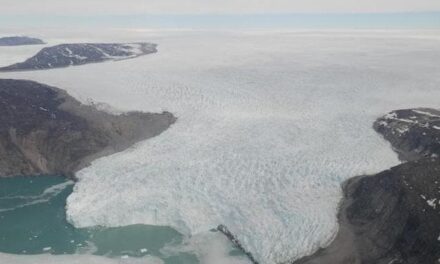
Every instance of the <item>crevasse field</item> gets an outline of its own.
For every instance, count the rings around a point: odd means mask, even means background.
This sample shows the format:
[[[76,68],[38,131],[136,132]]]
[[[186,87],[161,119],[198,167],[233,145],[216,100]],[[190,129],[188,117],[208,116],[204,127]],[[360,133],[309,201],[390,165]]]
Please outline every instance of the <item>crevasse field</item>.
[[[67,38],[49,32],[46,38],[50,45],[62,42],[150,41],[158,44],[158,53],[128,60],[50,70],[0,74],[0,78],[30,79],[62,88],[84,103],[99,102],[107,105],[106,109],[118,112],[137,110],[149,112],[170,111],[178,117],[176,124],[159,136],[139,143],[126,151],[100,159],[78,173],[79,181],[68,199],[67,210],[68,219],[77,227],[100,226],[122,226],[139,223],[172,227],[184,234],[197,237],[222,224],[227,226],[260,263],[271,264],[293,260],[310,253],[329,242],[337,230],[336,208],[341,197],[340,183],[356,175],[378,172],[399,163],[389,144],[372,129],[373,120],[393,109],[416,107],[440,107],[440,34],[436,32],[383,31],[293,32],[258,32],[138,31],[119,31],[113,34],[80,34]],[[9,54],[0,48],[0,63],[4,65],[27,58],[37,51],[37,47],[26,47]],[[62,256],[52,258],[75,259],[80,263],[82,256]],[[2,256],[14,260],[14,256]]]

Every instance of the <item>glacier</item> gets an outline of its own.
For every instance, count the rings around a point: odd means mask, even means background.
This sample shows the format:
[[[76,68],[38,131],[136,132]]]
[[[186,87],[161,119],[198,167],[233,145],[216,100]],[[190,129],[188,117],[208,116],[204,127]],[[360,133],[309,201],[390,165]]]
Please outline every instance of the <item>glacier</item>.
[[[373,173],[398,164],[399,160],[388,143],[375,133],[371,126],[376,118],[394,109],[417,107],[438,107],[440,99],[440,40],[438,32],[324,31],[259,31],[237,32],[179,31],[162,32],[137,30],[119,34],[102,35],[100,41],[148,41],[158,44],[158,53],[131,60],[33,72],[0,73],[0,78],[30,79],[61,88],[84,103],[99,102],[110,106],[117,113],[134,110],[149,112],[170,111],[178,117],[177,122],[161,135],[137,144],[126,151],[98,159],[77,174],[78,180],[66,206],[68,218],[76,227],[101,226],[121,226],[139,223],[170,226],[189,236],[197,236],[223,223],[258,261],[266,264],[283,263],[311,253],[331,240],[338,229],[336,214],[341,195],[340,184],[345,180],[356,175]],[[10,60],[0,47],[0,62],[5,55]],[[77,35],[78,39],[87,39],[87,35]]]

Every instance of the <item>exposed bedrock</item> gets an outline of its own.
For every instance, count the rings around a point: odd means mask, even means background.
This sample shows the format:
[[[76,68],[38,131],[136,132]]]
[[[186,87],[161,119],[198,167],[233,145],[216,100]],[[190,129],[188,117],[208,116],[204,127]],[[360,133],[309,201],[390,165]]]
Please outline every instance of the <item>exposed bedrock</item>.
[[[372,176],[359,176],[346,181],[343,186],[344,198],[341,203],[338,217],[340,226],[339,232],[334,240],[327,248],[321,249],[311,256],[293,262],[297,264],[374,264],[430,264],[437,263],[440,256],[440,162],[438,155],[440,151],[439,145],[440,127],[440,112],[432,109],[409,109],[394,111],[377,120],[373,127],[386,138],[403,160],[410,161]]]
[[[253,257],[252,253],[248,251],[243,247],[241,243],[231,231],[224,225],[219,225],[217,228],[217,230],[227,237],[235,246],[237,248],[243,252],[253,264],[259,264],[259,262]]]
[[[400,159],[407,161],[408,160],[416,160],[423,157],[435,156],[440,153],[440,111],[433,109],[420,108],[416,109],[409,109],[394,111],[391,112],[379,119],[374,123],[374,129],[381,134],[392,144],[393,148],[399,155]]]
[[[97,110],[94,106],[81,104],[62,90],[31,81],[19,80],[0,79],[0,177],[20,175],[61,174],[68,176],[72,176],[74,172],[84,167],[96,158],[124,150],[139,141],[158,135],[177,120],[171,113],[149,113],[131,112],[120,115],[114,115]]]
[[[122,60],[134,58],[144,55],[157,52],[157,45],[152,43],[77,43],[75,44],[62,44],[50,47],[45,47],[35,55],[23,62],[0,68],[0,71],[14,71],[35,70],[48,69],[95,63],[113,60]]]
[[[1,37],[0,40],[0,46],[12,46],[31,45],[35,45],[46,44],[40,39],[23,36],[12,36],[10,37]]]

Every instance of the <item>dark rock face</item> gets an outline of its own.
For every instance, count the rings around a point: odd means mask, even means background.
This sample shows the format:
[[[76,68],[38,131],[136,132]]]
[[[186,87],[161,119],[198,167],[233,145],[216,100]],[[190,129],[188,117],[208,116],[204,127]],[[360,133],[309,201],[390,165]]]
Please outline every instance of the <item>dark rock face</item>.
[[[10,46],[29,45],[34,45],[45,44],[41,39],[33,38],[22,36],[14,36],[12,37],[4,37],[0,38],[0,46]]]
[[[440,244],[438,240],[440,233],[440,206],[439,202],[440,194],[440,163],[438,159],[425,158],[421,160],[409,162],[372,176],[354,178],[346,182],[344,189],[345,196],[340,208],[339,219],[341,227],[337,236],[328,248],[322,249],[310,257],[304,258],[294,263],[323,264],[387,264],[392,263],[399,264],[434,264],[440,257]]]
[[[217,228],[217,230],[227,237],[234,245],[244,253],[253,264],[259,264],[250,252],[245,249],[241,244],[240,242],[230,230],[224,225],[219,225]]]
[[[31,81],[17,80],[6,80],[0,79],[0,177],[20,175],[53,174],[62,174],[70,176],[77,170],[87,165],[94,159],[101,156],[124,150],[136,142],[159,134],[175,122],[176,118],[170,113],[153,114],[133,112],[122,115],[114,115],[99,111],[95,107],[83,105],[61,90]]]
[[[0,68],[0,71],[11,71],[34,70],[58,68],[63,67],[108,61],[109,60],[120,60],[133,58],[152,53],[157,52],[157,44],[145,43],[115,44],[101,44],[86,43],[82,44],[63,44],[51,47],[44,48],[35,55],[23,62]]]
[[[420,160],[406,163],[371,177],[361,178],[358,183],[348,185],[346,189],[348,195],[353,196],[353,202],[346,208],[346,216],[355,231],[356,236],[362,238],[355,241],[362,263],[435,263],[440,257],[440,244],[438,240],[440,233],[440,206],[439,202],[440,194],[440,185],[438,181],[440,177],[440,163],[438,159],[425,158]]]
[[[374,124],[375,130],[384,136],[391,144],[402,160],[414,160],[423,157],[428,157],[440,153],[440,111],[432,109],[421,108],[419,109],[409,109],[394,111],[377,120]]]
[[[300,259],[293,263],[310,264],[429,264],[437,263],[440,258],[440,166],[437,125],[440,117],[437,110],[429,109],[409,109],[391,112],[375,122],[374,128],[390,141],[402,158],[406,158],[410,161],[375,175],[371,176],[361,176],[350,179],[343,186],[344,198],[340,206],[339,217],[340,229],[334,241],[326,248],[320,250],[311,256]]]

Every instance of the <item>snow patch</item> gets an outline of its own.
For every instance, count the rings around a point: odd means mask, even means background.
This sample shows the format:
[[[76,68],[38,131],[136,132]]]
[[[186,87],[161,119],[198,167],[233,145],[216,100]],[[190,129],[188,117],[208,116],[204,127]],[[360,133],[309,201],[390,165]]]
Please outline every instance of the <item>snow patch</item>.
[[[431,113],[431,112],[424,111],[418,110],[412,110],[413,112],[423,115],[431,117],[440,117],[439,115]]]
[[[431,207],[435,209],[436,209],[437,204],[436,203],[437,199],[436,198],[432,198],[434,199],[427,200],[427,204]]]

